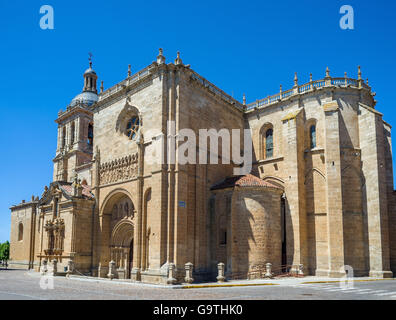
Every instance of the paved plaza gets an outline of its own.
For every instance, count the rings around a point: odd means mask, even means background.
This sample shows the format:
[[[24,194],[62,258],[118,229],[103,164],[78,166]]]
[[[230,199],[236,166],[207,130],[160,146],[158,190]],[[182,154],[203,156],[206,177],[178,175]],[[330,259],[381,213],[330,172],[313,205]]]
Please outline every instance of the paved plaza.
[[[54,289],[42,289],[40,285],[41,275],[36,272],[21,270],[0,270],[0,300],[183,300],[187,299],[196,300],[276,300],[280,299],[293,300],[310,300],[314,299],[323,300],[396,300],[396,283],[393,279],[383,280],[359,279],[353,283],[353,288],[341,287],[339,282],[334,280],[313,277],[280,279],[273,279],[251,282],[242,281],[236,282],[227,282],[225,287],[209,287],[205,284],[196,285],[191,288],[179,286],[172,288],[136,283],[100,280],[85,278],[78,278],[54,277]]]

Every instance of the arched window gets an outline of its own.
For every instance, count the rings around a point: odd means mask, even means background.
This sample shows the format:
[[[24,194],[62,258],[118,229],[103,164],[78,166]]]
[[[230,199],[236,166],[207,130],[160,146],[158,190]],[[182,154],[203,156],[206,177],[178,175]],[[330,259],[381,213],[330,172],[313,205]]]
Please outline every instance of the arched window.
[[[75,140],[75,123],[73,122],[71,126],[71,145],[73,145]]]
[[[20,223],[18,229],[18,241],[22,241],[23,239],[23,225],[24,224]]]
[[[273,157],[273,129],[268,129],[265,134],[265,158],[269,158]]]
[[[88,126],[88,145],[92,146],[93,144],[93,137],[94,139],[93,132],[93,126],[94,125],[90,124]]]
[[[313,124],[310,128],[310,148],[312,149],[316,148],[316,126],[314,125]]]
[[[226,245],[227,243],[227,226],[226,217],[227,216],[223,215],[219,218],[219,245]]]
[[[139,129],[140,123],[139,119],[136,115],[129,120],[127,124],[125,133],[128,137],[131,140],[135,138]]]

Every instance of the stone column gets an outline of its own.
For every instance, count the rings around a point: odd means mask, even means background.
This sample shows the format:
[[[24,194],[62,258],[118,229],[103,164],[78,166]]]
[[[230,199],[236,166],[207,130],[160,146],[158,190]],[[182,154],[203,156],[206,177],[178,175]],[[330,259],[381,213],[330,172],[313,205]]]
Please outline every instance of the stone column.
[[[175,209],[176,211],[175,204],[176,200],[175,193],[176,180],[175,175],[175,159],[172,153],[175,149],[175,140],[171,138],[176,135],[176,129],[173,122],[172,126],[169,122],[169,127],[167,128],[167,123],[165,123],[167,130],[166,148],[167,159],[166,160],[168,164],[167,169],[168,174],[167,181],[168,179],[167,210],[167,260],[169,263],[175,261]],[[176,112],[175,81],[173,72],[169,72],[169,80],[165,76],[163,82],[167,80],[170,85],[166,85],[165,89],[168,95],[167,110],[168,121],[176,121]]]
[[[99,213],[98,218],[99,230],[99,234],[97,234],[97,241],[98,245],[97,246],[98,250],[97,254],[98,264],[100,265],[100,269],[98,271],[98,277],[106,277],[108,272],[108,264],[111,259],[115,259],[115,257],[111,258],[109,256],[110,252],[109,248],[110,238],[111,219],[112,215],[111,212],[107,212],[103,211],[102,213]]]
[[[60,125],[58,125],[58,134],[57,145],[57,149],[56,153],[58,153],[60,150],[62,146],[62,130]]]
[[[305,207],[305,192],[304,179],[305,175],[304,160],[304,126],[302,109],[297,109],[296,111],[290,112],[282,119],[283,124],[284,152],[284,161],[286,170],[285,181],[286,207],[287,212],[286,217],[286,237],[287,241],[286,245],[287,261],[287,265],[305,264],[307,260],[307,227]]]
[[[370,276],[387,278],[393,276],[390,267],[389,232],[388,219],[386,175],[385,154],[384,146],[385,142],[384,131],[384,126],[381,114],[374,109],[359,103],[359,133],[363,174],[365,178],[365,183],[363,195],[363,203],[366,210],[368,230],[368,241],[369,245],[368,249],[370,270]]]
[[[71,127],[70,123],[68,123],[65,125],[66,129],[66,137],[65,142],[66,140],[65,146],[67,151],[70,146],[70,137]]]
[[[143,199],[144,177],[144,137],[140,131],[137,143],[138,147],[138,172],[136,185],[137,189],[138,198],[137,213],[135,217],[136,221],[135,227],[135,231],[134,250],[133,268],[131,274],[131,278],[136,281],[141,281],[142,259],[142,236],[143,232],[142,228],[143,226],[142,222],[143,214]]]
[[[81,141],[80,129],[81,117],[77,117],[79,118],[76,118],[75,123],[75,141],[78,145],[78,149],[80,146],[80,139]]]
[[[323,106],[325,115],[325,159],[327,183],[327,222],[328,244],[328,256],[329,270],[317,270],[316,275],[335,277],[343,276],[346,274],[341,271],[344,265],[343,208],[342,200],[341,175],[340,141],[339,132],[339,109],[337,101],[333,101]]]

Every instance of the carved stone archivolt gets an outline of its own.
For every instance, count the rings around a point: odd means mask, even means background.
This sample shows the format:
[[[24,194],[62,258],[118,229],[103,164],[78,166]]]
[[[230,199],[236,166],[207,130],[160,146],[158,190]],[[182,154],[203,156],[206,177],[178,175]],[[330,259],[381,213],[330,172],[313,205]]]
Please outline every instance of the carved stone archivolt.
[[[131,155],[105,163],[100,165],[100,185],[113,183],[121,181],[125,181],[133,178],[137,176],[138,170],[138,154],[136,153]]]

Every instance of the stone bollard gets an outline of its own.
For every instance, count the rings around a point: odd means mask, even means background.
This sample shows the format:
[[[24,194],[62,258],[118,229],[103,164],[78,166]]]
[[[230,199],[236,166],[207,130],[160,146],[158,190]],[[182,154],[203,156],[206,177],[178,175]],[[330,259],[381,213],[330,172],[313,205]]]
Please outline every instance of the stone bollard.
[[[56,276],[57,272],[57,263],[58,263],[57,259],[53,259],[52,262],[52,267],[51,274],[52,276]]]
[[[43,261],[43,264],[41,268],[41,274],[44,275],[47,273],[48,269],[48,262],[45,258]]]
[[[298,271],[298,275],[303,276],[304,276],[303,268],[303,264],[300,264],[299,267]]]
[[[193,268],[193,264],[189,262],[185,264],[185,268],[186,274],[184,281],[185,279],[185,282],[191,284],[194,280],[192,276]]]
[[[168,276],[167,283],[170,284],[175,284],[177,280],[175,279],[174,274],[175,270],[175,266],[174,263],[169,263],[168,272]]]
[[[74,271],[74,262],[71,260],[68,261],[67,272],[67,276],[70,276]]]
[[[266,270],[265,277],[271,278],[273,276],[272,271],[272,265],[271,263],[267,263],[266,266]]]
[[[107,275],[107,276],[111,281],[115,276],[115,261],[111,260],[109,263],[109,271]]]
[[[218,265],[218,274],[217,278],[216,278],[218,282],[224,282],[225,280],[225,275],[224,277],[225,271],[225,267],[224,263],[220,262]]]

